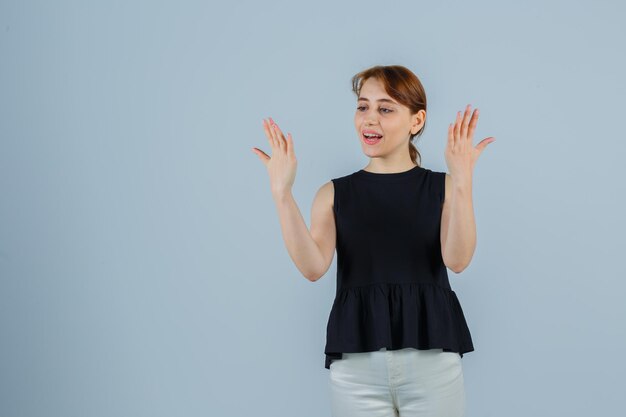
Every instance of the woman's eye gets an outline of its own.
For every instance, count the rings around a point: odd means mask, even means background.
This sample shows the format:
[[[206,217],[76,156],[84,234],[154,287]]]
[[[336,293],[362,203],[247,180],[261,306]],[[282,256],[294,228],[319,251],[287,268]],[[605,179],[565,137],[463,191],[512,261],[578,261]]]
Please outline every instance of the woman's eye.
[[[384,113],[388,113],[392,112],[392,110],[385,108],[380,108],[380,110],[385,110]],[[357,107],[357,111],[358,110],[366,108],[363,106],[359,106],[361,107]]]

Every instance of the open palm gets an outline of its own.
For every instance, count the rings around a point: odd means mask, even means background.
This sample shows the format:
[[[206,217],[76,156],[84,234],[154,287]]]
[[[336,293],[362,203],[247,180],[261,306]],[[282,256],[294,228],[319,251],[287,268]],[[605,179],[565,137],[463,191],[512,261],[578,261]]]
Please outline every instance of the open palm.
[[[456,122],[449,125],[447,145],[445,151],[445,157],[450,175],[460,177],[471,177],[476,162],[480,155],[487,145],[495,141],[495,137],[488,137],[484,139],[474,147],[472,143],[479,115],[479,109],[475,109],[470,119],[470,103],[466,107],[463,117],[461,119],[461,111],[457,112]]]

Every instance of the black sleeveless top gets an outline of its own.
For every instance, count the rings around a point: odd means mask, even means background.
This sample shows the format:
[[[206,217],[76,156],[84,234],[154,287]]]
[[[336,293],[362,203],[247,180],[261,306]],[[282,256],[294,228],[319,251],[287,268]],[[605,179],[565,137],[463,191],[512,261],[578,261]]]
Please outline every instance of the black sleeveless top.
[[[446,267],[442,259],[440,239],[441,213],[445,196],[445,172],[436,172],[417,166],[407,171],[396,173],[373,173],[362,170],[332,180],[334,187],[334,211],[336,226],[337,276],[336,295],[328,318],[325,368],[330,369],[331,361],[342,358],[342,352],[363,352],[376,351],[383,347],[393,350],[409,347],[420,349],[438,348],[463,354],[474,350],[470,333],[459,301],[450,286]]]

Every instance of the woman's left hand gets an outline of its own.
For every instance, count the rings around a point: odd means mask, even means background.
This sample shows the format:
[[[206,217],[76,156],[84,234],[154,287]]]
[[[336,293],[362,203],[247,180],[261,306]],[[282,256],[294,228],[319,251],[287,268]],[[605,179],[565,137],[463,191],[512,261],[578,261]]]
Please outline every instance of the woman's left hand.
[[[475,164],[478,158],[487,145],[495,141],[495,137],[488,137],[484,139],[474,147],[472,145],[474,133],[478,119],[479,110],[475,109],[470,120],[470,110],[471,106],[468,104],[462,119],[460,110],[457,114],[456,122],[449,125],[447,146],[445,152],[445,157],[449,172],[453,179],[467,180],[471,180],[472,175]]]

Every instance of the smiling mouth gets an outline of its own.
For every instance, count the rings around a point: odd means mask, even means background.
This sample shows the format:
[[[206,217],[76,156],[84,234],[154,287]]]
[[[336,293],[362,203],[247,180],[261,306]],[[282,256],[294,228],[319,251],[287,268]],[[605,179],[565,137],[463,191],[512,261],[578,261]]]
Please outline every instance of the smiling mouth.
[[[374,145],[378,143],[382,140],[382,136],[378,137],[368,137],[363,134],[362,133],[362,138],[365,143],[369,145]]]

